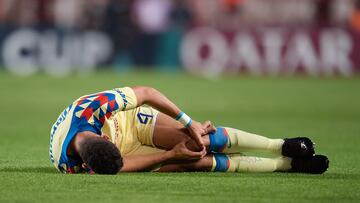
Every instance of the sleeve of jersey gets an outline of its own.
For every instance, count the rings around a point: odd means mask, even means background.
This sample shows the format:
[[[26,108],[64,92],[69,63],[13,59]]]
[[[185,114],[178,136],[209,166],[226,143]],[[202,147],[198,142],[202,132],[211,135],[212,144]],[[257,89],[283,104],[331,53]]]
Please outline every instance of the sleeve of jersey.
[[[114,90],[118,93],[116,99],[118,103],[119,107],[120,110],[124,111],[132,109],[137,107],[137,99],[134,91],[129,87],[126,87],[122,88],[117,88]]]

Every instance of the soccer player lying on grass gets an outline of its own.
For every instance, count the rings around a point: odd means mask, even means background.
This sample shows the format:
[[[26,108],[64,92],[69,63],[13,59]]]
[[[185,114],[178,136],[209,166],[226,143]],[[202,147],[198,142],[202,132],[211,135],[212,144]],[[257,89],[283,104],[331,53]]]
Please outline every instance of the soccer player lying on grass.
[[[155,89],[147,87],[124,87],[84,96],[79,98],[63,111],[51,129],[50,142],[50,160],[58,170],[64,173],[72,173],[88,171],[103,174],[114,174],[118,172],[151,171],[211,171],[234,172],[262,172],[285,171],[312,173],[322,173],[327,170],[329,161],[325,155],[315,155],[313,143],[309,138],[272,139],[235,129],[219,127],[215,129],[210,122],[200,123],[193,120],[179,109],[176,105]],[[243,152],[264,151],[279,155],[279,158],[265,158],[244,156]]]

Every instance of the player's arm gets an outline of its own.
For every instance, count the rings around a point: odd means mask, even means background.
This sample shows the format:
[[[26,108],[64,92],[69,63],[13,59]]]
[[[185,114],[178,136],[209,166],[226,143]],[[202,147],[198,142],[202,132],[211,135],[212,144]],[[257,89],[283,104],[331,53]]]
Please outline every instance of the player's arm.
[[[199,159],[203,157],[206,153],[205,151],[198,152],[190,151],[186,146],[186,141],[183,141],[175,146],[172,150],[158,153],[143,155],[124,156],[123,159],[123,166],[120,170],[120,172],[129,172],[144,171],[152,167],[153,166],[164,163],[168,161],[177,160],[190,160]]]
[[[204,144],[201,138],[201,136],[209,133],[209,131],[215,131],[215,128],[213,126],[209,127],[205,127],[198,122],[194,121],[188,116],[181,111],[176,105],[160,92],[156,89],[149,87],[137,86],[132,88],[137,98],[137,106],[141,106],[141,105],[145,104],[149,105],[163,113],[173,118],[178,120],[184,124],[184,125],[189,131],[192,137],[198,144],[200,146],[204,149]]]

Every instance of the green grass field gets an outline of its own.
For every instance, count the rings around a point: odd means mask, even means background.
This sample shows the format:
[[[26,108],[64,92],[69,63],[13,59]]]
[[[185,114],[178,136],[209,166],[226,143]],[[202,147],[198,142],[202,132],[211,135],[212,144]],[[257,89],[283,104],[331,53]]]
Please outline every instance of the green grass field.
[[[0,87],[1,91],[0,110],[0,202],[163,202],[331,202],[358,202],[360,198],[360,165],[359,161],[360,127],[360,78],[314,78],[294,77],[276,78],[254,77],[226,77],[215,80],[211,80],[183,75],[151,74],[145,73],[119,74],[101,73],[90,76],[74,76],[62,79],[41,75],[24,78],[19,78],[0,71]],[[195,119],[202,121],[209,119],[218,125],[229,126],[272,137],[310,136],[316,143],[316,152],[328,155],[330,159],[330,170],[322,175],[290,174],[286,173],[256,174],[220,173],[130,173],[113,176],[89,175],[82,174],[74,175],[59,174],[49,162],[48,149],[50,127],[62,110],[75,99],[81,95],[125,85],[145,85],[152,86],[162,91],[185,111]]]

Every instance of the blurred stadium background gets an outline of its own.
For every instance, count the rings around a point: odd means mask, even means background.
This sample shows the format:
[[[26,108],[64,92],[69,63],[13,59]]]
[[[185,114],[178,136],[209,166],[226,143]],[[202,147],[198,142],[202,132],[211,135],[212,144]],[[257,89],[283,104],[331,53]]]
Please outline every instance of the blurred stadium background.
[[[174,71],[184,70],[188,72],[204,74],[212,76],[225,73],[238,74],[242,73],[275,75],[303,73],[307,75],[339,75],[348,76],[358,73],[360,69],[360,1],[355,0],[186,0],[37,0],[0,0],[0,46],[1,50],[0,63],[5,70],[17,75],[30,75],[41,72],[51,75],[64,76],[75,73],[90,72],[102,69],[110,69],[118,71],[125,71],[131,69],[138,69]]]
[[[360,0],[0,0],[0,202],[194,202],[198,203],[227,202],[358,202],[360,198],[360,164],[359,160],[360,120]],[[116,176],[60,175],[51,164],[49,158],[49,136],[51,126],[61,111],[74,100],[82,95],[121,86],[145,85],[152,86],[162,91],[192,117],[200,121],[210,120],[219,125],[230,126],[275,138],[282,137],[309,136],[316,142],[316,151],[330,157],[330,170],[321,176],[281,173],[262,174],[216,173],[149,173],[123,174]]]

